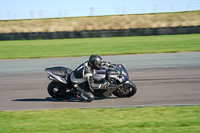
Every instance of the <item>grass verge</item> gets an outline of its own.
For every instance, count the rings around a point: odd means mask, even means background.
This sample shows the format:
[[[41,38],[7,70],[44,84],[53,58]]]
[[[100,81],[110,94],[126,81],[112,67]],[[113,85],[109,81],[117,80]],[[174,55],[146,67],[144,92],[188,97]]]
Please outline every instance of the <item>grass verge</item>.
[[[188,132],[195,133],[200,133],[200,106],[185,106],[183,107],[152,107],[138,108],[134,107],[130,108],[115,108],[93,109],[72,109],[52,110],[24,111],[0,112],[0,133],[8,133],[12,132],[19,133],[56,133],[54,132],[63,133],[75,133],[80,132],[84,133],[87,132],[104,133],[102,132],[111,133],[139,133],[143,132],[154,133],[184,133]]]
[[[94,38],[72,39],[66,39],[44,40],[30,40],[8,41],[0,41],[0,59],[7,59],[28,58],[41,58],[58,57],[81,56],[88,56],[92,54],[107,55],[135,54],[152,53],[159,53],[182,52],[189,52],[200,51],[200,34],[190,34],[188,35],[173,35],[151,36],[141,36],[121,37],[99,38]]]

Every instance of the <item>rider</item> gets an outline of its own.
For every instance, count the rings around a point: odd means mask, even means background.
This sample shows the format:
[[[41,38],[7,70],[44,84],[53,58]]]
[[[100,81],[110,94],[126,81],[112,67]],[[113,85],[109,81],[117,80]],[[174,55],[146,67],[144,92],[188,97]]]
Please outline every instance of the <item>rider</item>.
[[[108,83],[101,84],[95,83],[92,74],[93,76],[94,71],[99,69],[104,65],[110,66],[109,65],[109,63],[102,60],[101,56],[97,55],[91,55],[89,59],[89,60],[84,63],[83,63],[74,71],[72,73],[70,77],[70,78],[72,82],[74,87],[80,92],[80,96],[84,99],[89,102],[93,100],[94,99],[94,95],[92,94],[90,90],[87,89],[83,83],[87,81],[88,81],[89,86],[92,89],[96,88],[94,89],[106,88],[108,87]]]

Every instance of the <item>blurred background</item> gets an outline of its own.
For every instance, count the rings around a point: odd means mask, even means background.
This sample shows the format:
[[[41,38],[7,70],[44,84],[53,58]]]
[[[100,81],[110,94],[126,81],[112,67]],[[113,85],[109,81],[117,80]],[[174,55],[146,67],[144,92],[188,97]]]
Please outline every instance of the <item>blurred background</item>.
[[[32,32],[45,32],[68,31],[97,30],[121,29],[140,28],[170,27],[181,26],[200,26],[200,0],[170,0],[166,1],[158,0],[139,0],[141,1],[133,0],[112,0],[108,1],[104,0],[99,1],[87,0],[83,1],[79,0],[74,1],[64,0],[59,0],[55,2],[45,0],[41,1],[37,0],[33,1],[21,0],[16,1],[10,0],[5,1],[1,1],[0,4],[1,11],[0,12],[0,33]]]

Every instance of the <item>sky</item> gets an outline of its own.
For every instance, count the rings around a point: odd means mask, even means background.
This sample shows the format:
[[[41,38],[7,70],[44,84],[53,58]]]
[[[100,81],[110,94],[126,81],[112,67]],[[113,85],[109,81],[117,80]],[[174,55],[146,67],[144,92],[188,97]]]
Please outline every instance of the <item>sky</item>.
[[[66,17],[89,16],[112,15],[127,14],[139,14],[146,13],[169,12],[181,11],[196,10],[200,10],[200,0],[0,0],[0,20],[19,19],[26,19],[43,18]]]

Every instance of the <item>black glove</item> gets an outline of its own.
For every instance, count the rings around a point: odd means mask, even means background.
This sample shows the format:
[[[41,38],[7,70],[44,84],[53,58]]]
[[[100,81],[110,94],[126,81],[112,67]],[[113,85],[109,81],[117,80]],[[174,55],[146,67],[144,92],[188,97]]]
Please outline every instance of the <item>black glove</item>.
[[[110,62],[102,61],[102,65],[105,66],[106,66],[110,67],[111,65],[111,63]]]

